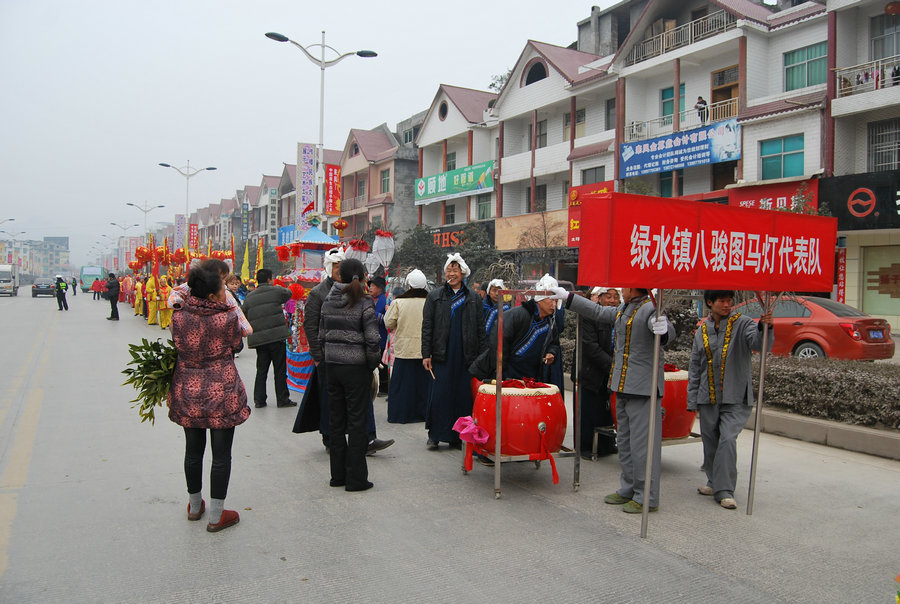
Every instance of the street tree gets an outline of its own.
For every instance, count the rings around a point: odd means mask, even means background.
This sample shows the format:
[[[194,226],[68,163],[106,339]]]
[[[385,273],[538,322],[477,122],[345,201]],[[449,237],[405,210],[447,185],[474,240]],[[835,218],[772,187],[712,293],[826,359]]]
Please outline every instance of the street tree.
[[[549,219],[545,211],[535,213],[538,218],[537,222],[534,226],[523,231],[519,239],[519,249],[523,251],[527,250],[530,255],[539,260],[541,274],[548,273],[551,266],[555,265],[560,255],[560,243],[565,241],[564,225],[555,222]]]
[[[470,223],[463,229],[460,239],[461,243],[454,250],[461,254],[472,272],[472,279],[479,281],[484,277],[478,278],[487,268],[499,259],[500,255],[496,247],[489,237],[487,230],[482,224]]]
[[[446,256],[445,250],[435,244],[433,235],[420,224],[408,231],[402,243],[396,251],[392,264],[396,269],[396,274],[405,274],[415,268],[421,270],[428,278],[437,282],[441,279],[443,266]]]

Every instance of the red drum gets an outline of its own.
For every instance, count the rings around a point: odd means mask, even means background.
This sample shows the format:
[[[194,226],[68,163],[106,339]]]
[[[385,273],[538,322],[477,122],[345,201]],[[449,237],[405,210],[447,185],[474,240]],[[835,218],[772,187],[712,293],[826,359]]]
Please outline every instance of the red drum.
[[[542,450],[540,423],[545,425],[545,439],[547,451],[556,452],[560,450],[567,427],[567,417],[564,401],[555,384],[537,388],[502,388],[502,430],[501,454],[510,456],[540,454]],[[496,418],[496,390],[494,384],[482,384],[478,389],[473,408],[473,416],[479,426],[483,428],[490,434],[490,438],[483,448],[491,453],[495,450]]]
[[[663,410],[662,429],[662,439],[676,439],[689,437],[696,417],[696,412],[687,410],[687,394],[688,372],[684,370],[664,372],[665,380],[664,396],[661,401]],[[615,393],[611,393],[610,398],[611,413],[616,424],[616,402]]]

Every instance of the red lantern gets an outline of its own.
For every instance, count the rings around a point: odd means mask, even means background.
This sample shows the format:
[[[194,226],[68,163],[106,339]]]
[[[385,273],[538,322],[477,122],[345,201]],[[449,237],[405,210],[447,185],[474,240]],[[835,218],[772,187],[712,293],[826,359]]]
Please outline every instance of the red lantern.
[[[297,300],[302,300],[306,298],[306,292],[304,288],[301,284],[297,283],[291,283],[288,287],[290,290],[292,295],[292,299]]]
[[[159,256],[159,261],[160,265],[164,266],[168,266],[170,263],[171,258],[171,254],[167,254],[163,252]]]
[[[148,248],[143,246],[138,246],[135,251],[135,258],[142,263],[145,263],[151,260],[152,256],[151,252]]]
[[[172,255],[172,259],[175,264],[184,264],[187,260],[187,256],[184,248],[178,248]]]
[[[279,262],[285,262],[289,260],[291,253],[291,249],[287,246],[276,246],[275,249]]]
[[[295,257],[300,257],[302,253],[303,248],[302,244],[298,242],[294,242],[289,245],[291,251],[291,255]]]
[[[333,223],[334,228],[343,234],[343,231],[349,227],[349,223],[343,218],[340,218]]]
[[[885,13],[891,15],[895,15],[900,14],[900,2],[889,2],[885,7]]]

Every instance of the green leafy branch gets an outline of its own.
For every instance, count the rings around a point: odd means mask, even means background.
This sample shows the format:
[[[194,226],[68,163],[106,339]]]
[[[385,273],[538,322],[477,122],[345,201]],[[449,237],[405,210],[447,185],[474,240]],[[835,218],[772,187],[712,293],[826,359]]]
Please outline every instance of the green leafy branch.
[[[141,344],[129,344],[129,353],[133,359],[126,364],[135,366],[122,371],[128,378],[122,385],[132,385],[138,392],[138,397],[129,402],[135,403],[130,407],[137,407],[142,423],[149,420],[151,424],[155,424],[155,406],[162,406],[166,401],[174,372],[178,354],[173,341],[162,342],[158,339],[152,342],[142,338]]]

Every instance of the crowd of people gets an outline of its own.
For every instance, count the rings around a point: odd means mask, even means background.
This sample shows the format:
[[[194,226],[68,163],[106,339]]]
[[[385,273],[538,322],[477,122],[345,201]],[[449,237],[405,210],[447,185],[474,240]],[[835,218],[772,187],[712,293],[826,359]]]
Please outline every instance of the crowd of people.
[[[325,278],[305,299],[303,327],[315,368],[298,413],[295,428],[304,412],[312,414],[330,458],[330,486],[360,492],[372,488],[365,457],[394,444],[376,437],[373,400],[386,394],[388,423],[424,422],[424,441],[428,450],[463,446],[453,427],[457,419],[473,413],[473,379],[488,380],[496,373],[497,347],[503,346],[503,377],[563,385],[560,337],[567,309],[583,316],[581,372],[571,374],[580,391],[582,450],[592,449],[595,428],[605,428],[596,453],[619,455],[620,487],[603,499],[631,514],[658,510],[662,419],[658,405],[654,434],[649,433],[654,340],[664,344],[676,336],[672,324],[657,309],[651,289],[594,287],[586,297],[564,289],[548,274],[535,284],[535,294],[517,306],[496,308],[505,285],[499,278],[469,287],[470,268],[459,254],[449,254],[444,266],[444,282],[430,291],[424,273],[413,269],[389,301],[383,278],[367,278],[365,267],[336,247],[325,254]],[[147,314],[149,324],[170,325],[180,355],[169,397],[170,419],[185,428],[185,473],[189,496],[188,519],[199,520],[207,509],[201,494],[202,457],[208,429],[212,445],[211,496],[207,530],[214,532],[239,522],[239,513],[223,509],[228,484],[234,428],[250,416],[248,397],[233,362],[246,337],[248,347],[257,351],[257,370],[253,394],[254,407],[265,407],[269,365],[273,368],[277,407],[293,407],[286,383],[285,344],[291,333],[284,307],[292,296],[288,289],[272,283],[272,272],[264,268],[255,275],[259,286],[245,289],[222,260],[207,260],[190,272],[186,283],[170,283],[165,277],[136,278],[131,289],[136,315]],[[749,352],[760,350],[763,328],[772,329],[771,314],[757,321],[732,313],[733,291],[705,292],[709,316],[696,332],[689,371],[688,408],[699,412],[707,482],[697,490],[727,509],[735,509],[736,439],[752,408]],[[615,393],[616,432],[611,436],[610,394]],[[504,312],[503,341],[498,341],[498,312]],[[649,441],[652,460],[650,477],[645,475]],[[665,381],[659,378],[656,397],[663,398]],[[665,354],[661,352],[656,370],[662,375]],[[122,283],[119,288],[126,297],[130,284]]]

